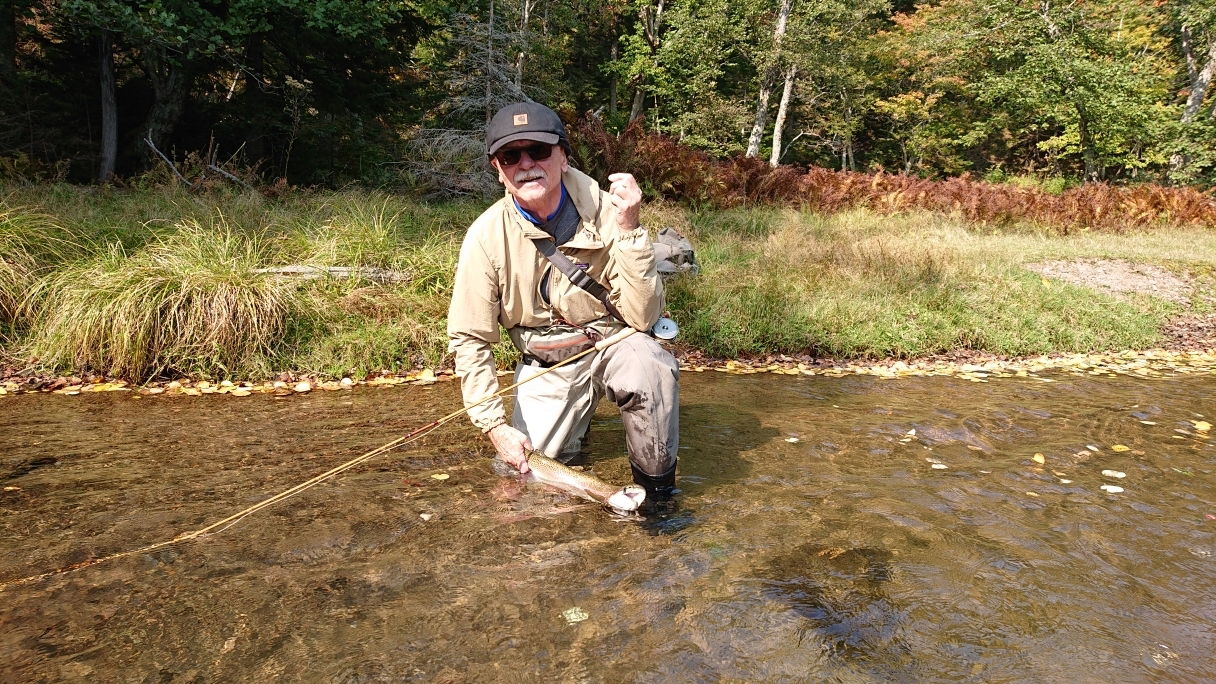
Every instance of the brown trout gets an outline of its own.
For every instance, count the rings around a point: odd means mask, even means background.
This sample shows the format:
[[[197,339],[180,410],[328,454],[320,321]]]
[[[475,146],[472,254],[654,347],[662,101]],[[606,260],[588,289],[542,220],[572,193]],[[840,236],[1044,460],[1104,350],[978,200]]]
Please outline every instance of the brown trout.
[[[538,450],[528,451],[529,476],[533,480],[573,495],[600,503],[620,513],[636,512],[645,499],[645,489],[636,485],[617,487],[605,482],[588,473],[574,470],[546,456]]]

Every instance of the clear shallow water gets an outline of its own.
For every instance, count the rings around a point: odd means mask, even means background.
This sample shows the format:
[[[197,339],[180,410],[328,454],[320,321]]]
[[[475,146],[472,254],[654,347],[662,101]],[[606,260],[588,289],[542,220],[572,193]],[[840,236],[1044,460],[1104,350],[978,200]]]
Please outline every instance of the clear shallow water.
[[[979,383],[947,378],[801,378],[688,373],[684,375],[679,510],[647,523],[616,520],[596,507],[494,476],[476,431],[461,422],[200,540],[0,591],[0,680],[247,681],[275,677],[313,681],[1201,681],[1216,669],[1216,437],[1204,438],[1192,421],[1216,422],[1216,377],[1157,379],[1059,377],[1056,383],[1017,379]],[[371,389],[290,397],[17,396],[0,401],[0,485],[19,488],[0,492],[1,581],[166,539],[204,526],[449,412],[459,402],[455,383],[425,388]],[[628,480],[619,422],[606,404],[594,428],[593,467],[605,480]],[[1101,484],[1118,484],[1126,491],[1108,495]]]

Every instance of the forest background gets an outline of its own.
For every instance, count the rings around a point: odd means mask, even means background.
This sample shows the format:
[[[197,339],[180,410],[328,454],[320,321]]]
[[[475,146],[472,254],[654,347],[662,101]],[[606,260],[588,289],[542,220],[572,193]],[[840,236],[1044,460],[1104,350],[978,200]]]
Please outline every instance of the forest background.
[[[987,180],[1032,177],[1056,190],[1085,181],[1210,185],[1216,176],[1216,116],[1207,93],[1216,65],[1216,4],[1208,0],[948,0],[917,4],[908,0],[610,0],[441,2],[434,0],[9,0],[0,5],[0,175],[9,181],[129,179],[169,157],[177,163],[188,156],[265,180],[312,186],[409,186],[429,195],[476,194],[496,191],[484,170],[480,130],[499,104],[527,97],[552,106],[574,125],[615,135],[631,121],[717,159],[747,156],[779,163],[937,178],[967,174]],[[651,194],[678,194],[680,189],[651,181]]]
[[[1010,357],[1105,350],[1209,349],[1216,339],[1216,114],[1209,86],[1216,69],[1216,0],[1179,2],[1091,0],[948,0],[919,4],[903,0],[614,0],[433,2],[429,0],[9,0],[0,5],[0,391],[72,385],[82,377],[266,379],[288,374],[340,378],[450,366],[444,322],[461,234],[501,189],[485,160],[483,126],[499,105],[528,97],[555,107],[568,124],[577,165],[602,180],[612,171],[633,172],[646,192],[645,225],[676,227],[693,239],[702,272],[670,281],[666,305],[680,325],[682,358],[910,359],[979,353]],[[505,366],[516,352],[502,343],[494,351]]]

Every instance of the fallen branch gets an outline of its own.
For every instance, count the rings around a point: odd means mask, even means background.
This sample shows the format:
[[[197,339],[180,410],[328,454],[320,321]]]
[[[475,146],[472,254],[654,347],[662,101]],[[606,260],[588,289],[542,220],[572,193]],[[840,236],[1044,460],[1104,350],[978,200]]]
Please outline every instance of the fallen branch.
[[[294,264],[292,265],[254,269],[254,272],[306,279],[316,279],[324,277],[341,278],[363,278],[381,283],[400,283],[409,282],[412,278],[412,274],[404,272],[372,267],[320,266]]]
[[[156,147],[151,138],[149,130],[149,135],[144,138],[144,141],[156,155],[160,157],[169,167],[178,179],[189,187],[193,188],[194,184],[187,180],[179,171],[174,163]]]
[[[224,170],[213,163],[208,165],[208,168],[219,173],[226,178],[239,184],[249,190],[256,191],[256,188],[238,177]]]

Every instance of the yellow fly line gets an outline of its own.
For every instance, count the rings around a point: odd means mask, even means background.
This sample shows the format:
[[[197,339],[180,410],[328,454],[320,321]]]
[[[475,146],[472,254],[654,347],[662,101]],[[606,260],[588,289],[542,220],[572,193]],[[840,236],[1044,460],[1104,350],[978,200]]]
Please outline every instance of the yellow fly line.
[[[470,410],[527,382],[593,352],[602,350],[617,343],[637,331],[633,328],[627,327],[617,333],[597,342],[593,346],[566,359],[522,381],[503,388],[473,404],[448,414],[406,435],[389,442],[229,516],[196,530],[182,533],[170,539],[138,548],[84,561],[39,574],[0,582],[0,592],[13,585],[28,583],[88,567],[116,559],[148,552],[198,538],[210,532],[226,529],[249,515],[297,494],[377,456],[409,443]]]

